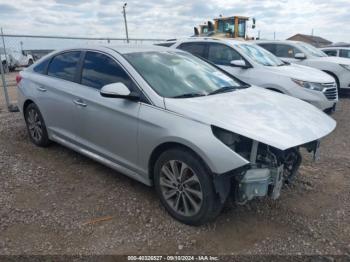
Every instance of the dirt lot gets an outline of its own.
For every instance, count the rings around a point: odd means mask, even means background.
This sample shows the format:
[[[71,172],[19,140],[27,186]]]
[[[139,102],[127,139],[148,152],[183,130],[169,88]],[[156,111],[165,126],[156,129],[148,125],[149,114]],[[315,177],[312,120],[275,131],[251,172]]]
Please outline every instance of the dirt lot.
[[[199,254],[350,254],[350,101],[350,97],[343,97],[340,102],[337,112],[333,115],[338,124],[337,129],[323,141],[320,163],[313,163],[310,156],[306,154],[298,178],[293,186],[284,189],[281,198],[276,201],[266,199],[254,201],[244,206],[228,205],[215,222],[201,227],[192,227],[183,225],[173,220],[160,204],[153,190],[91,160],[57,144],[45,149],[36,147],[30,143],[20,113],[7,113],[4,106],[0,104],[0,254]],[[14,100],[15,87],[10,87],[11,96]],[[105,217],[106,221],[93,221]]]

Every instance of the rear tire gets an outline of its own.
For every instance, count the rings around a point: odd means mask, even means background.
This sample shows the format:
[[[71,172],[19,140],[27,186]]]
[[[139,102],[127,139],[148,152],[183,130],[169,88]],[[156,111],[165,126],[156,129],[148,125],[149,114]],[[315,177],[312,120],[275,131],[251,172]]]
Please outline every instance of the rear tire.
[[[43,118],[37,106],[33,103],[30,103],[26,108],[24,114],[26,125],[30,140],[36,145],[42,147],[47,147],[51,142],[49,139],[45,123]]]
[[[200,158],[188,150],[179,147],[168,150],[161,154],[155,164],[154,171],[154,183],[156,191],[162,203],[170,215],[181,222],[185,224],[198,226],[208,222],[216,217],[220,212],[223,206],[218,196],[215,192],[211,174]]]

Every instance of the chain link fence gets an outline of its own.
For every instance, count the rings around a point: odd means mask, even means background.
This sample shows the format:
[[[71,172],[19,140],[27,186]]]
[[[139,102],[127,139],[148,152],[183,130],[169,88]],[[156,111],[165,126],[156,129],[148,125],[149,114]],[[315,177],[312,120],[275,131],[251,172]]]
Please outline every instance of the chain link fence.
[[[0,108],[6,108],[10,111],[17,111],[16,102],[16,76],[19,71],[35,62],[43,56],[55,50],[65,48],[93,45],[109,45],[126,44],[127,40],[124,38],[111,38],[107,37],[103,38],[95,37],[82,37],[60,36],[48,36],[26,35],[3,34],[1,29],[0,42],[0,50],[1,62],[0,67],[1,71],[0,88]],[[165,40],[163,39],[153,39],[131,38],[129,40],[129,44],[135,44],[139,45],[152,44]]]

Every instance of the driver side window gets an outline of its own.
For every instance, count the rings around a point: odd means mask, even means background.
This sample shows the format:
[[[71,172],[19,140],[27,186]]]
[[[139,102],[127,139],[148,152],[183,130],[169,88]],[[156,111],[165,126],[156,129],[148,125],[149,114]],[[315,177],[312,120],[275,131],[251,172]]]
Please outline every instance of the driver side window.
[[[231,60],[243,60],[243,59],[239,53],[232,48],[228,46],[222,44],[218,44],[214,43],[216,44],[209,44],[208,55],[208,60],[218,65],[230,65]]]
[[[81,84],[98,89],[100,89],[105,85],[113,83],[121,82],[125,84],[130,90],[135,90],[134,84],[126,72],[113,60],[109,57],[103,54],[89,51],[87,51],[84,60],[81,79]]]
[[[278,44],[277,46],[276,44],[275,54],[277,57],[292,58],[294,58],[295,54],[299,52],[292,46],[283,44]]]

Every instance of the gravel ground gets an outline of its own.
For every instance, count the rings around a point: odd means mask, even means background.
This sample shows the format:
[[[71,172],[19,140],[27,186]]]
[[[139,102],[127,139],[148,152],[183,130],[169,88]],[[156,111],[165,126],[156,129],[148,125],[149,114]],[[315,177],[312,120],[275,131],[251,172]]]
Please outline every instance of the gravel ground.
[[[8,88],[8,92],[10,103],[12,103],[16,104],[17,99],[16,94],[16,82],[15,78],[17,74],[17,72],[11,72],[13,73],[9,73],[5,74],[5,78],[6,84]],[[3,90],[3,86],[2,82],[1,75],[0,73],[0,109],[5,103],[5,98]]]
[[[299,176],[293,185],[284,189],[280,198],[276,201],[266,199],[256,200],[244,206],[228,205],[214,223],[199,227],[192,227],[181,224],[171,218],[160,204],[153,190],[89,159],[59,145],[55,144],[45,149],[36,147],[30,143],[20,113],[7,113],[0,104],[0,254],[180,254],[325,254],[329,255],[350,254],[350,124],[349,120],[350,104],[349,96],[341,99],[337,112],[333,116],[337,121],[338,125],[335,131],[323,141],[321,148],[321,159],[319,163],[312,163],[310,155],[305,153]]]

